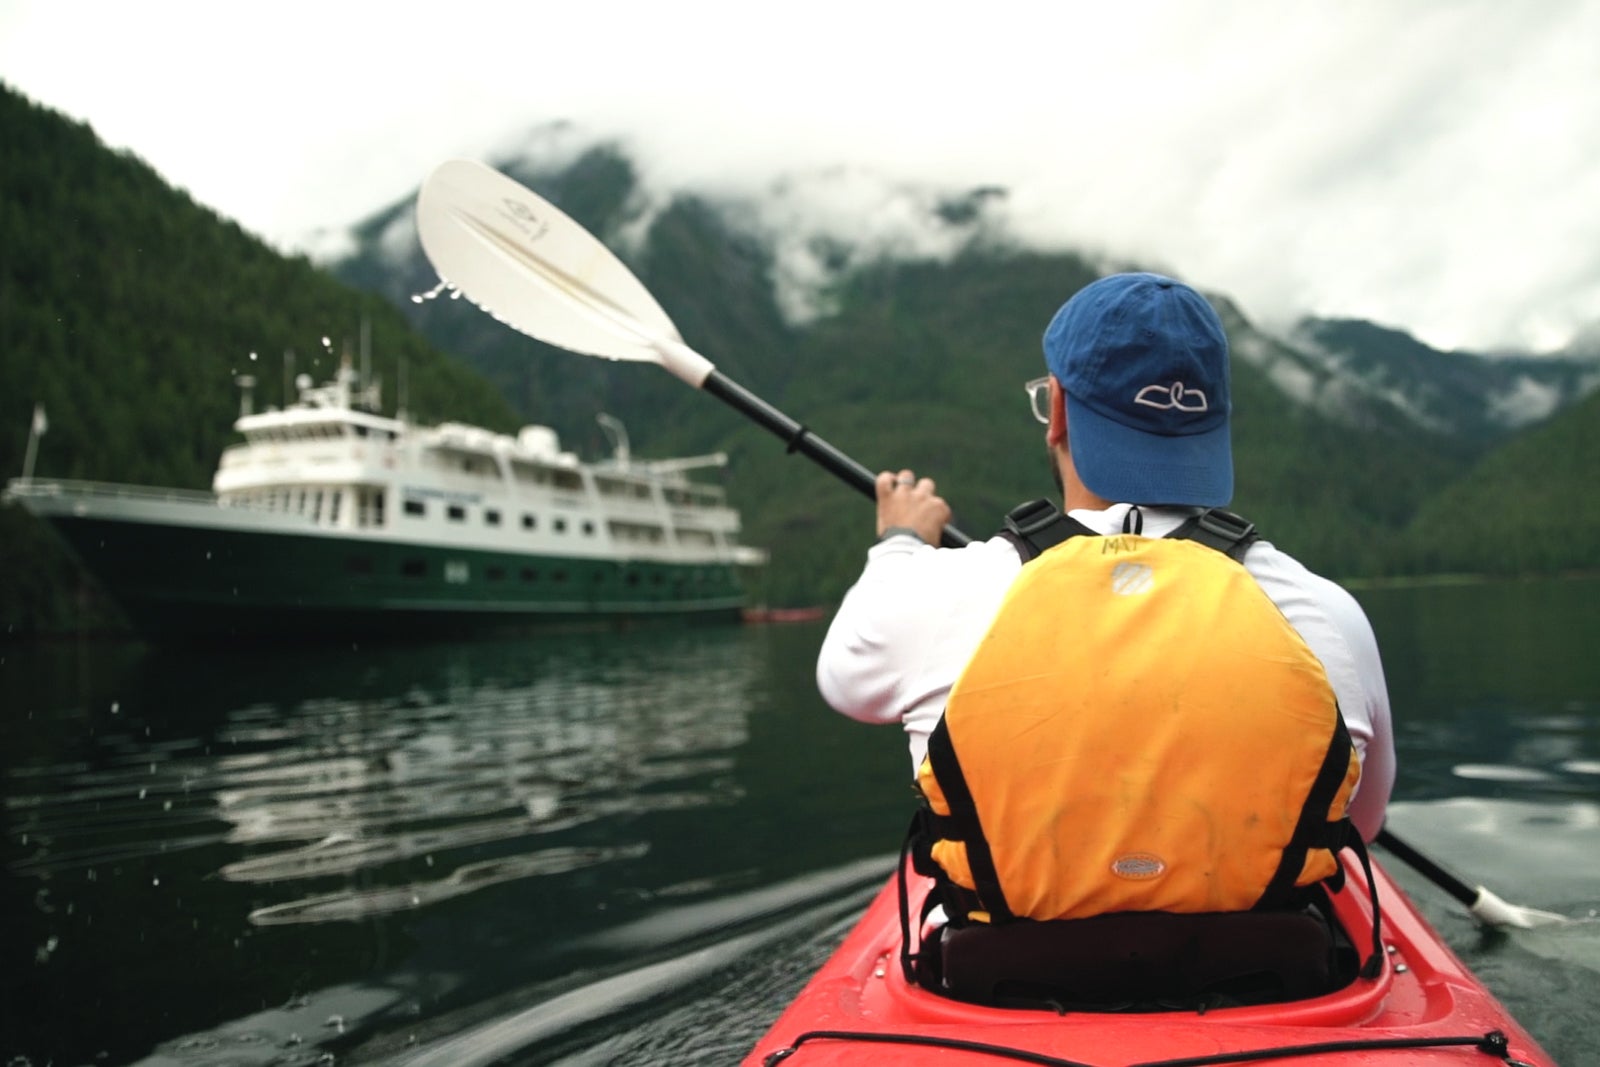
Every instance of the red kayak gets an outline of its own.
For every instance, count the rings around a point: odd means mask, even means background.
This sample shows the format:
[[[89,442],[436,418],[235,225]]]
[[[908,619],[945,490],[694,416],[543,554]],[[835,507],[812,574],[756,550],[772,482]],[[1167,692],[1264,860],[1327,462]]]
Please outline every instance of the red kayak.
[[[1497,1062],[1554,1067],[1554,1062],[1439,937],[1398,885],[1374,864],[1381,909],[1381,938],[1387,952],[1376,978],[1357,977],[1341,988],[1300,1000],[1203,1010],[1119,1012],[1102,1010],[994,1007],[954,1000],[907,983],[901,964],[901,922],[895,877],[880,892],[855,928],[751,1052],[745,1065],[916,1064],[922,1066],[1019,1062],[1059,1067],[1165,1064],[1171,1067],[1261,1061],[1344,1067],[1359,1065],[1466,1065]],[[1346,854],[1346,889],[1332,896],[1335,920],[1364,953],[1371,954],[1372,912],[1366,878]],[[910,909],[914,917],[932,882],[910,875]]]

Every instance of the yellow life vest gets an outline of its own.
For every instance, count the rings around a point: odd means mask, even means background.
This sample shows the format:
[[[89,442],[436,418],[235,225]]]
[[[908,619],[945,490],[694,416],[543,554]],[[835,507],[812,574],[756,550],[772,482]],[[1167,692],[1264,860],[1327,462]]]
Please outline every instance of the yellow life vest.
[[[1028,563],[1012,585],[981,644],[955,685],[916,779],[928,812],[929,853],[953,922],[1070,919],[1122,911],[1225,912],[1270,905],[1338,871],[1335,853],[1351,833],[1346,811],[1360,768],[1324,669],[1302,638],[1242,565],[1222,552],[1191,540],[1125,536],[1071,536]]]

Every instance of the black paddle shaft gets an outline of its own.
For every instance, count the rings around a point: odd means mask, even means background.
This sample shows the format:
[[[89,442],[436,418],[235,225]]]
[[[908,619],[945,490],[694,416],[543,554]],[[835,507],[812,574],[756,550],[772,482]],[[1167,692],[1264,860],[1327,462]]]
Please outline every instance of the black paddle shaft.
[[[713,368],[700,388],[734,408],[784,441],[789,451],[803,454],[872,500],[876,500],[876,475],[801,424]],[[941,544],[946,547],[963,547],[972,539],[948,523],[942,530]]]
[[[1386,848],[1446,892],[1470,908],[1477,903],[1479,891],[1464,882],[1385,828],[1378,833],[1375,842]]]

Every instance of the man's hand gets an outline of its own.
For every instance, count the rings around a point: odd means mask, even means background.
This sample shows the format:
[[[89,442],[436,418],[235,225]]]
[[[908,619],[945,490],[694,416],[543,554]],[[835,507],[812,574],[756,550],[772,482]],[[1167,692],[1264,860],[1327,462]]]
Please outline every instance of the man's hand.
[[[928,477],[918,479],[910,469],[902,469],[898,474],[887,471],[879,473],[876,480],[877,528],[880,537],[890,527],[903,527],[915,530],[924,541],[935,546],[939,544],[943,528],[950,520],[951,510],[946,502],[937,495],[935,483]]]

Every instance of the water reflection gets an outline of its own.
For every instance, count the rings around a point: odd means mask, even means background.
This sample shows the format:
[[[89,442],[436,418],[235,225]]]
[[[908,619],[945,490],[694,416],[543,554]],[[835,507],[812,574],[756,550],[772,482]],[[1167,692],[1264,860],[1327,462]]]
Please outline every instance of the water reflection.
[[[1379,637],[1392,703],[1400,768],[1395,795],[1400,800],[1455,796],[1570,799],[1600,797],[1595,755],[1600,752],[1600,660],[1591,653],[1595,635],[1600,633],[1600,580],[1506,582],[1363,590],[1359,595]]]
[[[741,792],[729,776],[733,751],[746,741],[752,662],[733,641],[629,640],[627,657],[608,658],[592,638],[555,643],[416,647],[366,657],[318,656],[284,665],[247,657],[210,667],[229,682],[205,694],[224,705],[202,736],[151,740],[145,731],[101,733],[92,758],[22,767],[16,773],[32,790],[7,798],[28,853],[13,869],[39,879],[222,842],[243,847],[243,854],[215,871],[226,880],[267,884],[290,897],[249,912],[257,924],[348,920],[415,908],[485,887],[639,857],[650,847],[643,839],[579,845],[553,843],[565,832],[602,819],[617,823],[634,814],[735,803]],[[145,666],[153,674],[193,675],[186,665],[158,658]],[[305,693],[303,675],[324,679],[327,689]]]
[[[532,642],[172,655],[93,647],[41,649],[24,671],[0,669],[4,899],[11,934],[27,945],[29,968],[5,978],[7,1009],[0,1058],[125,1063],[151,1050],[148,1063],[288,1062],[408,1021],[462,999],[470,1003],[600,957],[582,938],[660,896],[722,893],[731,876],[668,856],[692,820],[729,819],[747,792],[737,755],[750,741],[749,713],[767,701],[766,658],[749,632],[730,629],[543,636]]]

